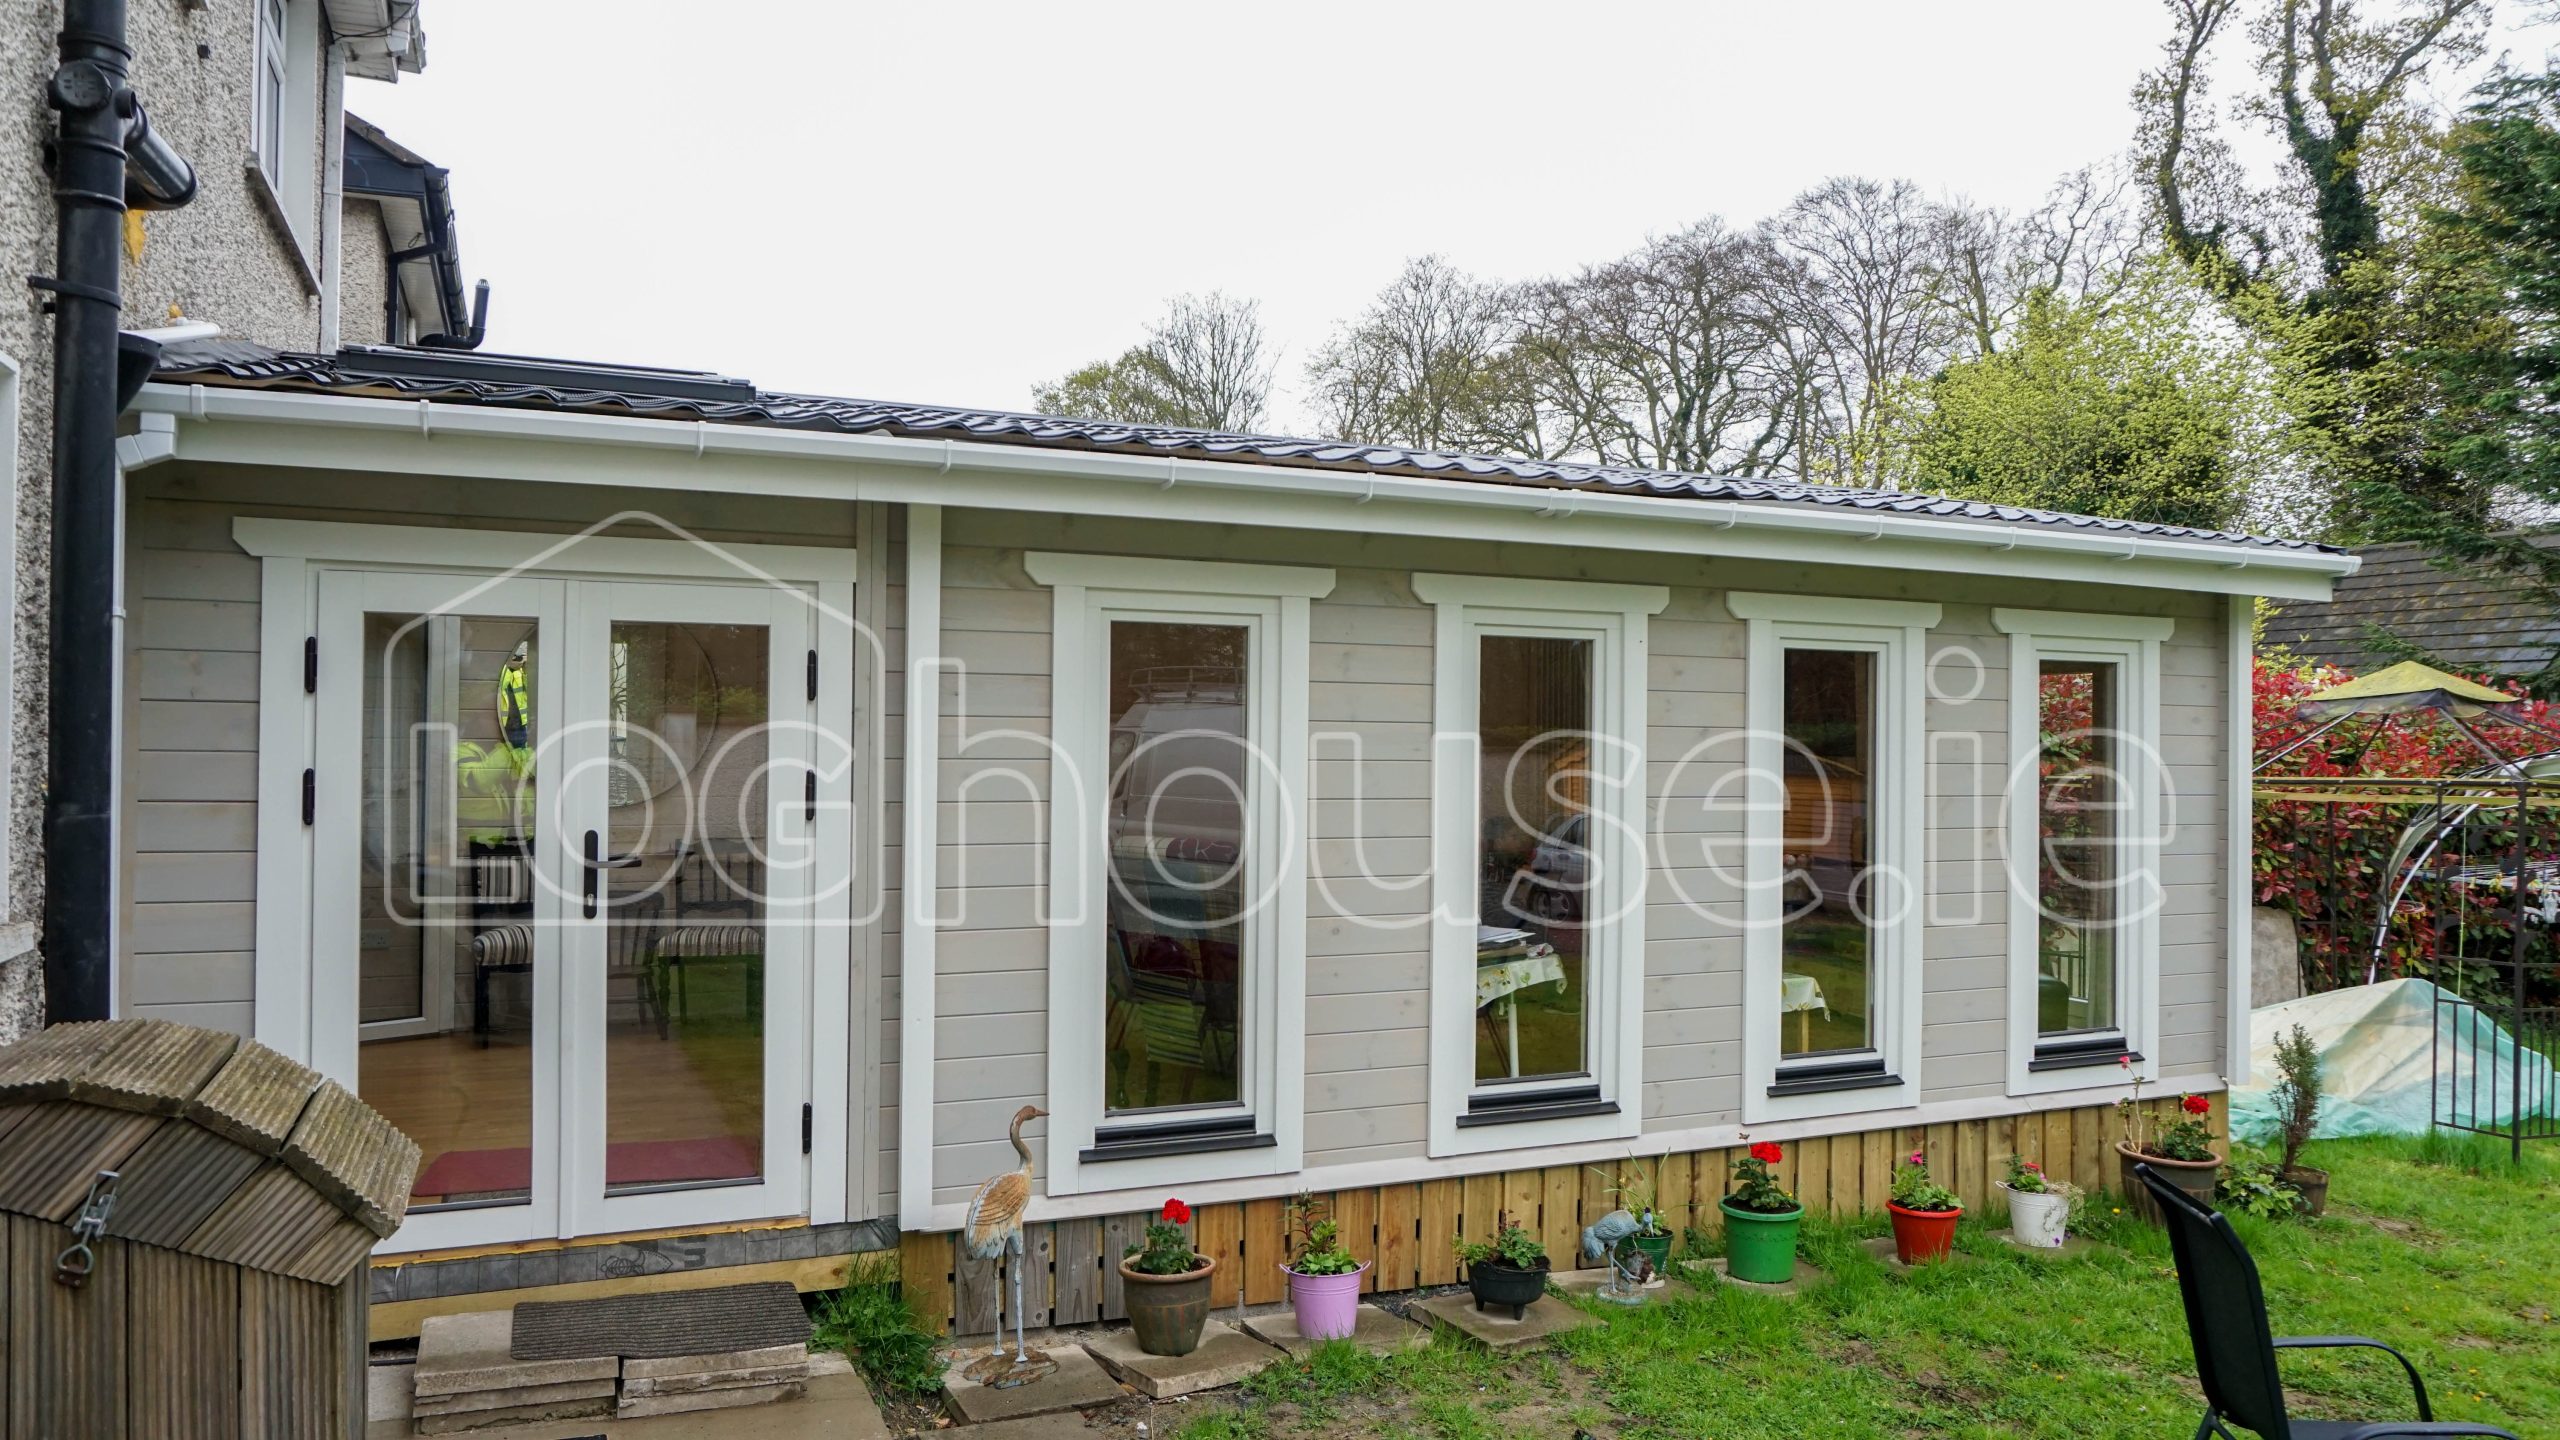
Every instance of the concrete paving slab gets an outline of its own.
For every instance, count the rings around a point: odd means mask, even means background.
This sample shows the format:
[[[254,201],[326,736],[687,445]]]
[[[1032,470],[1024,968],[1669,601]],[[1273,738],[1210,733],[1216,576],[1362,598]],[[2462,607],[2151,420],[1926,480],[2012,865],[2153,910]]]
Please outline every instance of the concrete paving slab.
[[[1044,1343],[1031,1346],[1055,1362],[1056,1370],[1028,1383],[1002,1388],[980,1384],[965,1373],[968,1365],[988,1353],[975,1346],[957,1350],[945,1378],[945,1407],[962,1423],[974,1425],[1085,1408],[1122,1398],[1126,1392],[1082,1346],[1071,1338],[1052,1334]]]
[[[768,1384],[726,1387],[685,1393],[633,1396],[627,1394],[616,1404],[616,1418],[631,1419],[758,1406],[799,1399],[805,1392],[805,1380],[794,1380]]]
[[[1792,1277],[1787,1281],[1769,1284],[1733,1279],[1728,1272],[1728,1262],[1723,1256],[1689,1263],[1691,1274],[1713,1275],[1715,1282],[1741,1291],[1782,1296],[1794,1296],[1828,1283],[1829,1275],[1800,1258],[1796,1261]]]
[[[416,1434],[426,1436],[478,1431],[491,1427],[552,1420],[601,1418],[613,1412],[613,1402],[610,1396],[595,1398],[475,1410],[443,1415],[418,1415],[413,1422]]]
[[[1436,1326],[1450,1329],[1497,1352],[1512,1352],[1540,1345],[1556,1334],[1600,1323],[1596,1318],[1553,1296],[1541,1296],[1518,1320],[1501,1311],[1476,1309],[1472,1294],[1460,1292],[1420,1302],[1413,1308]]]
[[[563,1360],[519,1361],[511,1357],[512,1315],[505,1310],[430,1317],[423,1322],[419,1342],[419,1358],[414,1369],[414,1394],[420,1397],[513,1387],[618,1377],[621,1361],[612,1355]]]
[[[687,1394],[806,1380],[809,1370],[808,1362],[804,1359],[749,1369],[708,1371],[655,1377],[627,1378],[622,1382],[622,1394],[627,1397],[639,1397]]]
[[[1140,1349],[1133,1330],[1119,1326],[1083,1335],[1082,1346],[1124,1383],[1153,1399],[1168,1399],[1235,1384],[1284,1357],[1281,1351],[1223,1321],[1211,1319],[1204,1326],[1200,1343],[1190,1354],[1174,1357],[1151,1355]]]
[[[1381,1355],[1426,1346],[1430,1343],[1430,1330],[1367,1302],[1358,1307],[1354,1332],[1348,1341],[1358,1349]],[[1244,1317],[1241,1328],[1266,1344],[1279,1348],[1293,1358],[1305,1358],[1317,1345],[1300,1333],[1293,1309],[1284,1309]]]
[[[544,1385],[515,1386],[445,1395],[416,1396],[412,1408],[414,1416],[451,1415],[602,1398],[610,1400],[617,1391],[612,1380],[577,1380]]]
[[[747,1371],[807,1361],[810,1351],[805,1342],[714,1354],[664,1358],[633,1357],[623,1360],[621,1374],[625,1381],[694,1375],[709,1372]]]
[[[1930,1261],[1917,1265],[1905,1263],[1898,1257],[1893,1237],[1883,1236],[1860,1241],[1860,1248],[1876,1258],[1890,1271],[1899,1274],[1909,1274],[1933,1264],[1964,1265],[1978,1263],[1978,1257],[1953,1249],[1943,1261]]]
[[[889,1440],[889,1431],[860,1377],[847,1369],[811,1378],[805,1397],[746,1410],[716,1410],[632,1419],[583,1418],[472,1431],[470,1440],[590,1440],[600,1434],[612,1440]],[[384,1422],[369,1426],[367,1440],[409,1440],[411,1432],[407,1422]]]
[[[393,1365],[368,1365],[367,1370],[367,1423],[406,1421],[413,1415],[414,1364]]]
[[[2002,1229],[1992,1233],[1994,1238],[2023,1253],[2046,1259],[2060,1259],[2085,1257],[2110,1248],[2092,1240],[2077,1236],[2067,1236],[2059,1248],[2023,1245],[2017,1241],[2012,1230]]]
[[[1553,1275],[1550,1282],[1555,1289],[1565,1295],[1578,1298],[1595,1298],[1605,1305],[1618,1303],[1598,1294],[1611,1278],[1607,1270],[1564,1271]],[[1645,1290],[1644,1304],[1659,1303],[1675,1296],[1687,1297],[1698,1293],[1688,1280],[1666,1274],[1655,1276],[1655,1284]]]
[[[1093,1434],[1081,1416],[1071,1411],[1062,1413],[999,1421],[944,1433],[952,1434],[955,1440],[1092,1440]]]

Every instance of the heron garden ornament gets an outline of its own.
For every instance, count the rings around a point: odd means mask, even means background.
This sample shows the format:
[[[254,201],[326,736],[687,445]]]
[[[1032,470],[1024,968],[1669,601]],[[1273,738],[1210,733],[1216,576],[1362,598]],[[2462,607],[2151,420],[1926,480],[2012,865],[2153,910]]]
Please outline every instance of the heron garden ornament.
[[[1024,1124],[1048,1113],[1035,1106],[1025,1105],[1013,1116],[1008,1136],[1021,1161],[1017,1168],[987,1178],[968,1202],[962,1237],[969,1258],[1002,1263],[1009,1272],[1016,1332],[1016,1352],[1008,1359],[1002,1350],[1003,1286],[999,1285],[996,1341],[989,1355],[969,1366],[969,1375],[983,1384],[1003,1388],[1037,1378],[1055,1366],[1045,1355],[1036,1356],[1025,1347],[1022,1292],[1023,1218],[1033,1192],[1034,1160],[1020,1133]]]

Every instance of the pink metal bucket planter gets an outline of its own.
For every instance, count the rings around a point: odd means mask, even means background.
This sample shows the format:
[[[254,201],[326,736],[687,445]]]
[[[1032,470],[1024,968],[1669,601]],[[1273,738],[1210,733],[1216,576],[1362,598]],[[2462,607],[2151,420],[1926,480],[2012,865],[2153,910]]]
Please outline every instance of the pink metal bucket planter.
[[[1354,1271],[1332,1275],[1306,1275],[1286,1270],[1292,1305],[1300,1334],[1309,1341],[1349,1338],[1354,1333],[1363,1277],[1369,1268],[1369,1262],[1362,1262]]]

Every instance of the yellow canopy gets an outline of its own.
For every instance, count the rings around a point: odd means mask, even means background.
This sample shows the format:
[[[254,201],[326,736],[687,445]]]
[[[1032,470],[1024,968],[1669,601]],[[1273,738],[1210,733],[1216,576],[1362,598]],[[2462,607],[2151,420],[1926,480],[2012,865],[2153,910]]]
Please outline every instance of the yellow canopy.
[[[2404,661],[2348,682],[2316,692],[2302,700],[2297,712],[2307,718],[2322,719],[2345,713],[2395,713],[2426,710],[2447,711],[2467,719],[2513,706],[2515,697],[2414,661]]]

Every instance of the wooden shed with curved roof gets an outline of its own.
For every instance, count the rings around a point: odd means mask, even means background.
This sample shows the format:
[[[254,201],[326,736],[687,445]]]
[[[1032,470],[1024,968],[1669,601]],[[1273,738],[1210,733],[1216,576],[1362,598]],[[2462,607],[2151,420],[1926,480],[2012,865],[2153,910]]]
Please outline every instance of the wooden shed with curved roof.
[[[0,1220],[7,1232],[0,1272],[0,1392],[7,1440],[47,1437],[350,1437],[364,1432],[365,1260],[402,1223],[418,1147],[343,1087],[257,1043],[226,1033],[153,1019],[58,1025],[0,1053]]]

